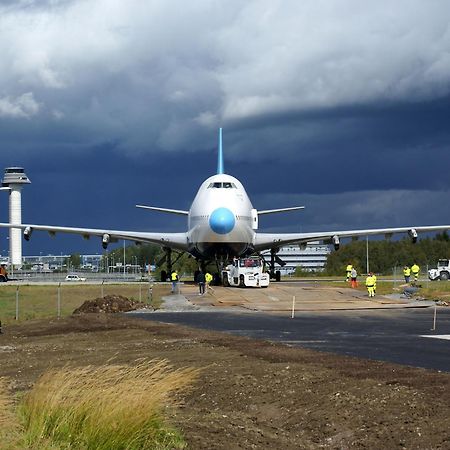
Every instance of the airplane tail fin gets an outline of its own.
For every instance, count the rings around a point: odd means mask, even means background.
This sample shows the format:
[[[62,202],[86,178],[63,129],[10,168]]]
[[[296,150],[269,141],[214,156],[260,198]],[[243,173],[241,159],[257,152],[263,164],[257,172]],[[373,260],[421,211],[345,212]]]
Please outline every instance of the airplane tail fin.
[[[224,164],[223,159],[222,140],[222,128],[219,128],[219,142],[218,155],[217,174],[224,174]]]

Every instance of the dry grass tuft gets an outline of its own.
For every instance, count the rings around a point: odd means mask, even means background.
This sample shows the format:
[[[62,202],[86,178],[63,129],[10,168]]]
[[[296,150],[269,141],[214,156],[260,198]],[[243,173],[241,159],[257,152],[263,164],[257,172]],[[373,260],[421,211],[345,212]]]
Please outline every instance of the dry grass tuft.
[[[183,448],[184,444],[179,434],[164,423],[163,416],[166,408],[176,406],[177,402],[175,393],[185,390],[193,383],[199,373],[198,369],[186,368],[174,370],[165,360],[142,360],[136,366],[108,365],[100,367],[66,368],[46,372],[37,382],[33,389],[24,397],[21,410],[26,432],[25,444],[31,448],[43,448],[49,441],[64,448],[101,449],[146,449]]]

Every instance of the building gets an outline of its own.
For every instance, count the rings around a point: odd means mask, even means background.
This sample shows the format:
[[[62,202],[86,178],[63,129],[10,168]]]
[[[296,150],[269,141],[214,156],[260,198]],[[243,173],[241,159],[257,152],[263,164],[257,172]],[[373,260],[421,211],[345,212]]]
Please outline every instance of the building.
[[[67,270],[67,262],[70,258],[71,255],[63,254],[58,255],[45,255],[41,254],[39,255],[23,256],[23,265],[34,271],[44,271]],[[99,271],[100,269],[102,259],[102,255],[94,254],[96,255],[80,255],[80,268],[86,270]],[[0,255],[0,262],[8,263],[8,255]]]
[[[295,273],[296,268],[300,266],[304,271],[315,272],[323,271],[329,254],[331,251],[329,246],[318,242],[309,242],[306,246],[292,245],[281,247],[277,255],[280,259],[286,263],[285,267],[281,267],[276,263],[276,270],[280,270],[281,274],[284,275]],[[270,251],[265,251],[261,253],[266,260],[270,261]]]
[[[9,191],[9,224],[22,224],[22,219],[21,192],[24,185],[31,183],[22,167],[10,167],[5,169],[4,177],[1,184],[1,189]],[[15,267],[20,268],[22,265],[22,231],[18,228],[10,228],[9,232],[10,236],[9,241],[9,261],[11,268]]]

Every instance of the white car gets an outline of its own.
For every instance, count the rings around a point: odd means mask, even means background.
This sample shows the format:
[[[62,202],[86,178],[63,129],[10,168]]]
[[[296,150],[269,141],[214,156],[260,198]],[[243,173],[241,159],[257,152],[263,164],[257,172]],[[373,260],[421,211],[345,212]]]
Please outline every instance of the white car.
[[[80,277],[77,275],[70,275],[70,274],[66,276],[65,281],[69,281],[82,282],[86,281],[86,278],[82,277]]]

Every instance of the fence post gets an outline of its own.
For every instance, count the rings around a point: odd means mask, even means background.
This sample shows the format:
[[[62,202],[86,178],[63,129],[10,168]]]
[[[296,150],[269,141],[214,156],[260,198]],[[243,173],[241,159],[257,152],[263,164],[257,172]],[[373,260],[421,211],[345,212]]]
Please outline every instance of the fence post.
[[[19,286],[17,286],[16,289],[16,307],[15,320],[19,320]]]
[[[436,330],[436,325],[437,311],[437,307],[436,302],[434,306],[433,321],[433,326],[431,330],[434,331]]]
[[[139,282],[139,301],[141,304],[142,300],[142,284],[140,280]]]
[[[101,287],[101,298],[104,298],[104,284],[105,280],[102,280]]]
[[[149,281],[148,297],[148,300],[149,304],[152,304],[152,286]]]
[[[61,316],[61,283],[60,281],[58,285],[57,298],[57,317],[60,318]]]

